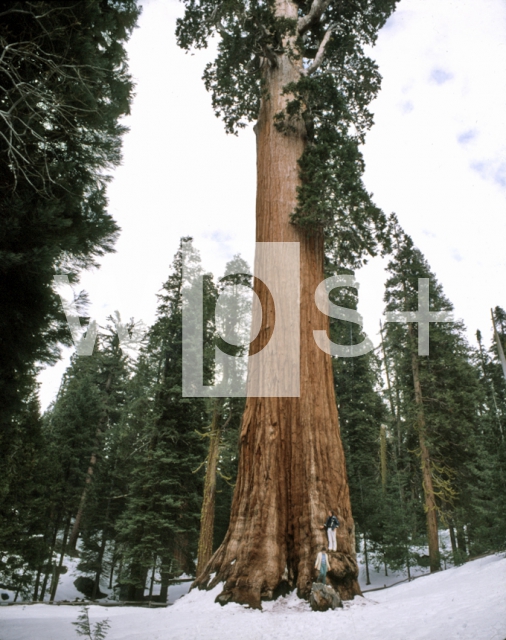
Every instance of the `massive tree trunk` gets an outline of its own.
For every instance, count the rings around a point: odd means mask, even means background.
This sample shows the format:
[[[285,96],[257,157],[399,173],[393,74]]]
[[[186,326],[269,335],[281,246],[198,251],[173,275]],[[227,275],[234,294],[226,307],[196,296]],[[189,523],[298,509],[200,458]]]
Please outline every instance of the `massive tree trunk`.
[[[417,407],[417,426],[420,449],[422,473],[424,496],[424,504],[426,515],[429,553],[430,571],[435,572],[439,571],[441,567],[440,560],[437,515],[437,509],[432,477],[432,473],[430,455],[427,443],[425,416],[423,406],[423,399],[419,373],[418,359],[414,344],[413,329],[411,323],[408,323],[408,328],[412,353],[412,367],[414,384],[415,400]]]
[[[341,525],[337,532],[337,552],[331,554],[331,567],[327,577],[346,600],[359,593],[354,534],[344,456],[340,436],[330,356],[318,348],[313,337],[313,330],[329,330],[328,317],[317,310],[314,299],[315,290],[324,277],[324,251],[322,234],[309,234],[290,223],[290,215],[296,206],[299,177],[297,162],[304,150],[305,132],[302,122],[291,133],[281,133],[274,126],[273,117],[285,107],[287,97],[282,95],[283,87],[300,78],[299,62],[278,55],[276,66],[266,64],[264,73],[267,95],[263,100],[257,126],[257,242],[300,242],[300,397],[248,397],[242,422],[239,467],[228,532],[222,544],[194,584],[200,587],[211,588],[223,581],[224,587],[217,600],[223,604],[233,601],[260,608],[262,599],[272,599],[295,588],[300,596],[308,598],[314,577],[313,570],[316,554],[326,542],[325,531],[320,528],[330,508],[337,511]],[[252,346],[257,352],[268,343],[276,316],[272,297],[257,279],[255,289],[262,304],[263,317],[260,335]],[[277,3],[277,14],[297,19],[297,6],[286,1]],[[286,336],[283,349],[292,349],[290,336]]]

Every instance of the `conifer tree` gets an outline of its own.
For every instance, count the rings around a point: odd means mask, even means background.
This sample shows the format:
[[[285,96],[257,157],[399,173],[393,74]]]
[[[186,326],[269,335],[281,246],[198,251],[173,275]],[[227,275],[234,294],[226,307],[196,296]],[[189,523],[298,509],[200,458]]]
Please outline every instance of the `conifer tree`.
[[[363,161],[358,148],[372,120],[366,106],[379,90],[379,76],[375,63],[364,54],[364,46],[373,44],[377,33],[395,7],[395,0],[343,3],[324,1],[217,4],[211,0],[185,0],[185,14],[176,27],[179,44],[185,49],[205,48],[214,34],[219,38],[217,59],[207,67],[203,78],[212,95],[215,112],[224,119],[226,130],[233,133],[248,122],[256,121],[257,153],[257,242],[300,242],[301,309],[300,398],[247,398],[243,420],[238,475],[229,528],[225,540],[196,584],[208,588],[224,582],[219,602],[235,601],[259,608],[263,599],[272,599],[284,591],[296,588],[301,596],[308,597],[311,587],[315,554],[323,542],[320,521],[329,508],[340,508],[343,532],[329,577],[345,599],[359,593],[354,546],[353,525],[342,444],[339,437],[331,358],[314,344],[313,330],[328,330],[328,320],[314,304],[315,289],[324,278],[324,238],[328,239],[328,247],[346,266],[356,266],[367,253],[373,253],[384,232],[385,217],[373,204],[362,182]],[[264,314],[255,352],[267,345],[274,322],[274,303],[266,288],[255,282]],[[282,349],[291,350],[290,335]]]
[[[380,518],[382,503],[382,496],[380,466],[380,431],[387,419],[388,415],[380,393],[381,384],[378,357],[372,351],[357,357],[334,357],[333,362],[336,396],[338,404],[340,430],[346,456],[351,502],[355,520],[357,541],[362,540],[367,546],[366,538],[372,538]],[[360,344],[367,338],[359,323],[338,319],[332,319],[330,333],[333,343],[345,346]],[[351,287],[335,288],[331,295],[332,302],[342,307],[356,311],[358,302],[358,284],[355,289]],[[338,269],[345,275],[354,275],[350,270]]]
[[[183,248],[182,244],[174,259],[171,275],[164,284],[160,295],[156,321],[149,331],[147,344],[139,359],[136,375],[137,395],[128,411],[130,424],[136,435],[134,446],[137,451],[128,494],[126,509],[117,525],[119,541],[123,547],[128,570],[121,581],[127,586],[127,600],[142,600],[148,570],[158,561],[162,577],[161,600],[166,595],[168,573],[193,572],[197,545],[202,489],[202,476],[196,472],[205,456],[203,443],[199,433],[207,422],[206,404],[204,398],[187,398],[182,396],[182,320]],[[206,309],[205,333],[206,343],[211,346],[214,329],[211,321],[215,288],[210,278],[204,278]],[[200,260],[195,250],[189,249],[190,260],[197,270]],[[206,365],[205,379],[209,384],[211,367]],[[188,246],[188,238],[182,240]]]
[[[11,452],[8,465],[2,467],[3,473],[6,477],[0,487],[0,547],[2,551],[0,562],[0,583],[23,597],[30,599],[41,567],[47,558],[47,551],[44,539],[46,532],[51,503],[54,476],[49,453],[49,444],[43,432],[36,387],[32,387],[31,393],[17,413],[9,444]]]
[[[492,344],[489,350],[485,350],[480,332],[477,331],[478,357],[482,396],[479,413],[479,429],[476,435],[477,456],[472,469],[474,481],[468,488],[469,493],[468,506],[463,518],[468,522],[470,552],[475,554],[506,548],[506,528],[503,515],[506,508],[506,447],[504,431],[506,411],[504,378],[498,356],[496,340],[492,339]],[[505,312],[499,307],[495,307],[494,313],[498,336],[503,343],[505,336],[502,324],[506,329],[506,323],[501,322]]]
[[[460,500],[459,487],[464,486],[469,461],[473,454],[473,434],[476,427],[479,392],[477,373],[471,361],[471,350],[464,337],[464,328],[462,322],[430,322],[430,351],[428,356],[418,354],[418,340],[419,326],[412,322],[389,322],[385,327],[387,353],[395,363],[396,379],[402,403],[400,409],[407,427],[405,435],[408,450],[415,449],[412,436],[416,436],[416,450],[419,457],[426,518],[431,572],[440,569],[440,558],[438,536],[438,512],[443,518]],[[428,278],[430,282],[429,305],[431,311],[452,310],[452,306],[421,253],[393,218],[395,250],[388,267],[390,276],[386,284],[385,301],[389,312],[418,311],[418,278]]]
[[[58,296],[51,286],[55,272],[71,273],[74,283],[82,269],[96,264],[99,257],[112,250],[119,228],[107,211],[106,185],[108,181],[107,171],[119,163],[121,136],[125,129],[118,120],[129,111],[133,85],[127,70],[124,44],[133,30],[139,11],[134,0],[69,2],[63,0],[21,0],[2,3],[0,26],[2,93],[0,108],[0,314],[0,464],[9,466],[9,453],[18,410],[22,412],[36,373],[36,362],[52,363],[58,359],[58,343],[70,344],[70,337]]]
[[[242,357],[249,342],[252,303],[250,270],[246,262],[239,256],[235,256],[233,260],[227,263],[225,273],[232,274],[222,278],[218,288],[218,306],[219,316],[216,320],[216,342],[221,351],[236,358],[230,362],[226,360],[222,371],[215,372],[215,383],[217,374],[221,378],[218,385],[224,395],[239,386],[241,380],[245,381],[246,369]],[[237,455],[233,434],[237,435],[237,431],[244,404],[243,399],[235,397],[214,397],[210,403],[211,423],[204,435],[209,439],[209,446],[205,464],[204,492],[202,506],[198,553],[197,575],[205,568],[215,549],[215,518],[218,476],[227,479],[220,470],[225,458]]]
[[[114,463],[115,453],[113,449],[114,433],[118,427],[123,407],[126,401],[126,386],[129,375],[128,359],[122,352],[116,332],[111,325],[100,332],[93,355],[86,357],[75,355],[64,377],[57,399],[45,416],[45,435],[50,441],[50,453],[56,476],[52,490],[53,502],[49,552],[52,559],[58,532],[62,531],[59,565],[63,563],[63,553],[75,550],[77,539],[85,520],[87,527],[87,540],[92,530],[101,539],[99,545],[103,556],[109,517],[105,505],[110,497],[110,487],[107,478],[109,465]],[[58,571],[52,581],[51,600],[55,596],[58,580]]]

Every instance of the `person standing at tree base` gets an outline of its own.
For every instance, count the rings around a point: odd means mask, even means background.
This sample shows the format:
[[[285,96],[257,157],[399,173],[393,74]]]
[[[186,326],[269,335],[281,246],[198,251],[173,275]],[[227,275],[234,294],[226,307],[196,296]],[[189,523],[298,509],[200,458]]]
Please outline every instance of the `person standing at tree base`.
[[[329,551],[337,551],[336,533],[336,529],[339,525],[339,522],[333,511],[329,510],[328,514],[329,514],[325,524],[320,527],[327,530],[328,546]]]
[[[317,580],[317,582],[321,583],[326,584],[326,574],[328,569],[329,563],[328,556],[325,550],[325,547],[322,547],[320,552],[317,555],[315,566],[316,569],[320,571]]]

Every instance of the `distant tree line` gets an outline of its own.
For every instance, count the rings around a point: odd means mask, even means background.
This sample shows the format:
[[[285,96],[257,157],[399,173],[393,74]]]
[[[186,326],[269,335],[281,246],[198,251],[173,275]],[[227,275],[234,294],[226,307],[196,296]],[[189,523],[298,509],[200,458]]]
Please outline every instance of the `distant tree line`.
[[[123,352],[113,321],[101,330],[92,357],[74,356],[64,376],[56,400],[41,417],[36,401],[18,416],[24,432],[22,456],[3,511],[1,582],[31,599],[55,598],[65,556],[75,557],[91,598],[103,597],[104,588],[114,589],[116,597],[126,600],[167,599],[169,581],[184,574],[193,576],[209,559],[226,534],[238,460],[238,440],[243,398],[185,398],[182,393],[182,322],[183,254],[180,248],[159,296],[157,318],[144,337],[137,360]],[[438,570],[445,564],[457,564],[474,555],[505,548],[504,487],[506,386],[494,342],[486,350],[480,335],[476,348],[467,344],[462,323],[431,323],[429,356],[418,356],[417,325],[389,323],[384,326],[379,347],[364,356],[334,359],[335,384],[355,525],[356,549],[364,554],[368,571],[371,563],[387,570],[411,570],[418,565]],[[453,308],[421,253],[393,219],[394,245],[385,292],[387,310],[417,310],[419,278],[430,278],[430,309]],[[221,339],[215,323],[216,301],[225,284],[202,272],[204,287],[204,382],[209,385],[215,380],[214,347]],[[331,321],[331,340],[342,345],[358,344],[366,337],[359,324],[341,320]],[[359,290],[349,286],[332,290],[332,302],[356,310]],[[501,341],[506,342],[506,312],[498,306],[493,312]],[[184,239],[194,268],[201,270],[199,258],[189,239]],[[443,550],[437,534],[449,530],[451,547]],[[328,275],[353,273],[328,261]],[[247,274],[246,264],[237,256],[231,264]]]

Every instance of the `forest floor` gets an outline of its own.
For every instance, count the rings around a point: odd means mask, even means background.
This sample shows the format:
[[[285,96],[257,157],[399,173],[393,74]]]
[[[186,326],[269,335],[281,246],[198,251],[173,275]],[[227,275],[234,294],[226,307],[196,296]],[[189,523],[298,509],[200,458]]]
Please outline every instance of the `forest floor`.
[[[311,612],[307,603],[293,595],[265,604],[261,612],[233,604],[222,607],[213,601],[221,588],[208,592],[193,591],[181,598],[172,606],[160,609],[90,606],[89,612],[92,623],[108,618],[111,625],[106,640],[292,640],[314,638],[361,640],[506,640],[506,557],[502,554],[484,557],[454,568],[382,590],[371,592],[346,603],[343,609],[321,613]],[[77,621],[79,607],[37,605],[0,606],[0,640],[72,640],[79,637],[72,623]]]

